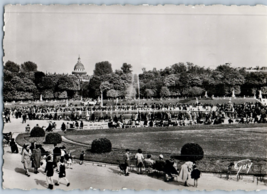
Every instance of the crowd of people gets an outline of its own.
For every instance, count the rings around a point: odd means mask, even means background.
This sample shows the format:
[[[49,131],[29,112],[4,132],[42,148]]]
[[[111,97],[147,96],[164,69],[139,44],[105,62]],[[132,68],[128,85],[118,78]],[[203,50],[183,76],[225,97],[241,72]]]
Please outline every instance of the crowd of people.
[[[119,165],[120,169],[124,172],[125,176],[129,176],[129,168],[131,165],[133,158],[136,163],[135,165],[137,169],[137,173],[139,174],[143,174],[143,169],[145,168],[148,174],[151,175],[154,173],[163,173],[165,182],[169,182],[174,180],[174,176],[178,176],[181,181],[184,182],[184,186],[188,186],[187,182],[190,177],[194,180],[194,185],[196,188],[198,184],[198,180],[200,177],[201,173],[198,169],[194,161],[188,161],[183,164],[180,169],[177,168],[173,159],[172,158],[165,160],[164,161],[164,157],[161,153],[159,156],[157,161],[152,159],[150,154],[147,155],[146,159],[143,154],[141,149],[138,149],[136,154],[133,156],[131,156],[130,150],[128,149],[127,148],[123,157],[123,161],[124,162]]]
[[[21,156],[21,161],[23,165],[25,172],[26,176],[30,177],[30,173],[29,169],[34,169],[34,173],[37,174],[39,173],[39,168],[45,164],[44,172],[46,175],[46,181],[49,189],[53,189],[54,184],[52,178],[57,171],[58,175],[57,181],[55,184],[57,187],[62,179],[65,181],[67,186],[71,185],[66,176],[66,169],[72,169],[73,158],[71,153],[67,151],[65,146],[60,147],[54,144],[53,152],[47,151],[39,144],[35,142],[30,144],[26,144],[22,147]],[[12,153],[18,153],[18,148],[16,144],[12,138],[10,145]],[[82,151],[79,164],[82,165],[84,158],[86,152]]]
[[[56,120],[65,120],[70,122],[69,124],[71,128],[83,128],[83,124],[82,120],[86,120],[90,122],[110,121],[109,128],[120,127],[125,127],[128,125],[138,125],[147,126],[153,127],[160,126],[180,126],[198,124],[204,124],[208,125],[226,123],[232,124],[233,123],[263,123],[267,122],[266,115],[266,107],[259,103],[252,103],[236,104],[229,102],[229,103],[213,105],[209,104],[203,104],[199,103],[195,104],[174,104],[172,105],[159,103],[129,106],[131,105],[110,106],[102,107],[98,106],[68,107],[35,107],[37,106],[14,108],[5,108],[4,113],[4,122],[11,122],[10,115],[13,115],[14,118],[22,118],[22,123],[26,123],[27,120],[43,119]]]

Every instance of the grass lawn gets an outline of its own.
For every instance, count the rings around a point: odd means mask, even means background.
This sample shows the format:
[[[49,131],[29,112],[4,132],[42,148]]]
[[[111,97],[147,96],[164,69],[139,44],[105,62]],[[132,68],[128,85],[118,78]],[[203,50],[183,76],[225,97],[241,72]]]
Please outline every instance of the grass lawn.
[[[205,155],[203,159],[197,162],[199,169],[204,172],[219,172],[223,169],[227,169],[227,166],[232,162],[244,159],[251,159],[253,163],[253,168],[250,173],[258,173],[260,165],[266,167],[267,165],[266,153],[267,143],[267,133],[266,124],[244,125],[238,125],[199,126],[174,127],[164,128],[154,128],[120,129],[100,130],[68,131],[66,134],[59,132],[67,138],[77,142],[82,142],[88,144],[88,146],[79,146],[69,143],[61,143],[59,146],[64,144],[69,151],[78,159],[82,150],[86,150],[85,160],[117,164],[118,160],[122,161],[125,148],[129,148],[133,158],[137,149],[142,148],[144,155],[151,154],[153,159],[157,159],[159,154],[163,154],[166,159],[174,155],[179,155],[182,146],[186,143],[193,142],[197,143],[203,148]],[[96,154],[90,152],[90,145],[93,140],[101,137],[105,137],[111,140],[113,149],[110,153]],[[35,138],[29,137],[29,134],[19,134],[16,140],[18,144],[22,145],[25,143],[33,142],[34,140],[43,145],[46,150],[52,151],[54,145],[43,144],[45,138]],[[184,162],[178,160],[177,165],[179,168]],[[131,163],[135,164],[134,159]],[[200,128],[205,127],[205,129]]]
[[[202,147],[206,156],[233,157],[266,158],[267,136],[267,132],[266,128],[238,128],[216,129],[212,128],[208,129],[183,130],[186,128],[179,130],[177,127],[175,131],[173,128],[163,128],[158,131],[151,131],[147,130],[143,131],[127,131],[127,129],[120,132],[117,130],[113,132],[105,130],[107,132],[97,133],[90,131],[73,132],[68,133],[65,137],[74,141],[90,144],[95,139],[103,137],[107,138],[111,141],[114,148],[123,149],[128,148],[132,150],[136,150],[139,148],[147,152],[169,153],[174,154],[179,154],[183,145],[190,142],[197,143]]]

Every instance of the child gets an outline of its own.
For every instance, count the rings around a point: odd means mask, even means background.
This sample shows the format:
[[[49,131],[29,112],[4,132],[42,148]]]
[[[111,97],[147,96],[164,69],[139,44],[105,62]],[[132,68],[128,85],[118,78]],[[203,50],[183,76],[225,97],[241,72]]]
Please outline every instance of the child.
[[[59,186],[59,180],[62,178],[64,178],[67,183],[67,186],[70,186],[70,183],[66,177],[66,170],[64,160],[64,158],[61,158],[58,166],[59,176],[57,181],[58,182],[54,184],[57,186]]]
[[[71,168],[72,162],[72,157],[69,151],[67,155],[66,153],[65,159],[66,157],[67,164],[70,169],[73,169]],[[63,160],[64,162],[64,159]]]
[[[83,163],[85,154],[83,150],[80,156],[80,160],[79,164],[82,165]]]
[[[194,179],[194,187],[197,187],[198,185],[198,180],[200,177],[201,172],[198,170],[196,165],[193,166],[193,171],[191,173],[191,178]]]
[[[143,163],[144,157],[142,153],[142,150],[141,149],[138,149],[137,153],[138,152],[135,156],[135,157],[137,160],[137,167],[139,172],[137,173],[142,174],[142,167],[145,165]]]
[[[53,188],[53,182],[52,178],[54,174],[54,170],[55,164],[53,161],[51,153],[49,156],[48,154],[47,160],[46,169],[45,167],[46,178],[48,186],[49,187],[47,188],[52,190]]]

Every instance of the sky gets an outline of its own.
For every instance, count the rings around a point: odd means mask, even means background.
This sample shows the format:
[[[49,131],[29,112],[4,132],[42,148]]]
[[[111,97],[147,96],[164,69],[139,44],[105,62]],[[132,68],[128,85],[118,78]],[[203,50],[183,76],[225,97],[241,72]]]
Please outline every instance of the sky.
[[[4,63],[9,60],[21,65],[24,61],[31,61],[37,64],[39,71],[55,73],[71,73],[77,61],[79,55],[87,73],[91,76],[97,62],[108,61],[112,64],[113,70],[120,69],[123,63],[132,64],[134,73],[140,73],[144,67],[148,70],[155,68],[161,69],[179,62],[191,62],[200,66],[214,68],[220,64],[231,63],[233,67],[267,66],[267,7],[239,7],[219,6],[215,7],[207,6],[156,6],[152,7],[124,6],[43,6],[39,5],[31,6],[5,6],[4,47]]]

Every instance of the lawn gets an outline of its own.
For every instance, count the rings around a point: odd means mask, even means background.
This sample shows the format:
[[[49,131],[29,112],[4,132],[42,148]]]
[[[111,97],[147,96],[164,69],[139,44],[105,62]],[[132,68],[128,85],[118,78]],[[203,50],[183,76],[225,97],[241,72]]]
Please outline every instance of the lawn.
[[[118,160],[122,161],[125,148],[129,148],[133,159],[138,148],[142,149],[145,156],[148,154],[152,154],[152,158],[156,160],[159,154],[163,154],[165,159],[167,159],[174,155],[179,155],[181,147],[186,143],[191,142],[198,143],[203,148],[205,155],[203,159],[197,162],[199,169],[204,172],[219,172],[223,169],[225,170],[230,163],[236,161],[243,159],[251,159],[253,163],[253,168],[249,173],[259,173],[260,166],[266,167],[267,162],[266,157],[267,137],[266,124],[258,124],[254,125],[229,125],[205,126],[206,129],[200,129],[200,126],[190,126],[175,128],[177,127],[163,128],[151,128],[140,129],[142,128],[124,130],[120,129],[105,130],[69,131],[66,134],[59,132],[67,138],[77,142],[82,142],[88,144],[88,146],[79,146],[69,143],[63,142],[58,146],[65,145],[68,151],[70,151],[78,159],[82,150],[86,151],[85,160],[115,164],[118,164]],[[90,145],[93,140],[100,137],[105,137],[111,140],[113,147],[112,151],[110,153],[98,154],[91,153],[90,149]],[[25,143],[36,141],[46,149],[52,151],[54,145],[44,144],[44,137],[38,138],[29,137],[29,134],[19,134],[16,140],[19,145],[23,145]],[[177,160],[177,166],[180,167],[184,161]],[[131,163],[135,164],[134,159]]]
[[[67,134],[65,137],[74,141],[90,144],[95,139],[103,137],[107,138],[112,142],[113,148],[124,149],[128,148],[132,150],[136,150],[140,148],[146,152],[179,154],[183,145],[190,142],[197,143],[203,148],[206,156],[217,157],[231,157],[266,158],[267,136],[267,132],[266,128],[239,128],[217,129],[211,129],[179,130],[174,130],[170,128],[163,131],[138,131],[128,132],[125,130],[121,132],[117,131],[113,133],[112,132],[94,133],[90,134],[90,130],[86,133],[82,131],[71,134]]]

